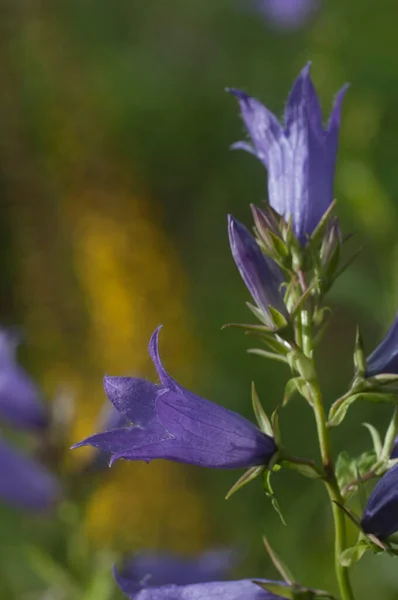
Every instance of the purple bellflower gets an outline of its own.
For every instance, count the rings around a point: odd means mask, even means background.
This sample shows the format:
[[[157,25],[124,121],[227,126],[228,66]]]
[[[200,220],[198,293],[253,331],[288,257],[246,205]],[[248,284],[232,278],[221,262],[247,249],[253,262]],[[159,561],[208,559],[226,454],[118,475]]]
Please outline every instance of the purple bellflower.
[[[30,458],[17,451],[0,439],[0,500],[12,506],[31,512],[42,512],[51,508],[57,500],[60,494],[60,488],[55,478],[42,466]]]
[[[74,448],[89,445],[99,448],[111,454],[110,465],[117,459],[150,461],[156,459],[164,459],[211,468],[233,468],[266,465],[276,451],[276,446],[273,438],[261,432],[253,423],[236,413],[199,397],[181,386],[166,372],[160,359],[158,348],[159,327],[150,339],[149,352],[157,370],[160,381],[159,385],[141,379],[128,377],[105,377],[104,382],[105,391],[109,399],[122,416],[126,419],[127,424],[92,436],[75,445]]]
[[[242,117],[253,143],[241,142],[234,144],[233,148],[246,150],[258,157],[268,170],[268,194],[271,207],[287,221],[291,218],[294,232],[300,243],[304,245],[333,200],[333,183],[337,151],[342,102],[347,86],[343,87],[338,93],[326,128],[324,128],[319,100],[310,76],[310,64],[306,65],[295,82],[288,98],[285,110],[283,127],[273,114],[257,100],[243,92],[235,89],[227,90],[239,98]]]
[[[297,29],[303,26],[307,23],[314,13],[319,4],[318,0],[257,0],[256,4],[258,9],[275,28],[287,30],[292,30]]]
[[[397,459],[398,457],[398,436],[397,436],[394,441],[394,444],[391,453],[390,458],[393,459]]]
[[[174,584],[179,585],[186,585],[194,583],[202,583],[217,580],[222,580],[232,565],[233,559],[233,553],[229,549],[204,552],[200,557],[193,558],[181,557],[168,554],[148,552],[138,554],[125,562],[118,576],[124,583],[124,589],[130,588],[134,590],[137,586],[137,582],[145,581],[146,586],[155,587]]]
[[[284,279],[281,271],[274,261],[264,255],[257,243],[246,227],[236,220],[233,216],[229,215],[228,220],[228,226],[229,238],[232,254],[240,274],[263,316],[266,323],[269,327],[274,328],[272,319],[269,308],[270,306],[276,309],[284,316],[288,318],[287,310],[283,301],[283,296],[281,290]]]
[[[156,587],[147,587],[144,582],[140,582],[133,583],[130,579],[126,579],[115,570],[115,578],[120,588],[130,600],[244,600],[278,600],[280,597],[263,589],[249,579],[236,581],[216,582],[199,583],[187,585],[177,585],[173,584]],[[256,580],[261,581],[265,582],[265,580]]]
[[[378,482],[372,491],[367,502],[361,523],[363,531],[367,534],[372,534],[382,541],[386,539],[398,530],[398,464],[387,471],[383,477]]]
[[[42,429],[47,426],[48,417],[38,390],[32,379],[28,375],[17,363],[15,355],[18,342],[17,337],[11,333],[0,328],[0,419],[12,426],[19,429],[32,430]]]
[[[384,373],[397,374],[398,376],[398,314],[392,326],[383,340],[380,344],[371,354],[367,359],[366,363],[367,365],[366,373],[368,377]]]

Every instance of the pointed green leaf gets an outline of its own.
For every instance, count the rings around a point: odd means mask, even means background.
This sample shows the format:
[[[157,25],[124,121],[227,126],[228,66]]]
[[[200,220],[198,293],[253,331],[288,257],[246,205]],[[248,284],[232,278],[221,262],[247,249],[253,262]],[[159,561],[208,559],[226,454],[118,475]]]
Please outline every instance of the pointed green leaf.
[[[237,491],[260,475],[264,471],[265,467],[263,466],[256,466],[248,469],[235,483],[230,489],[224,498],[227,500]]]
[[[361,334],[358,326],[356,332],[356,337],[354,349],[354,364],[357,377],[364,377],[366,370],[366,359],[365,355],[363,342]]]
[[[272,437],[273,437],[273,429],[271,423],[262,406],[259,399],[255,386],[254,382],[252,382],[251,394],[252,396],[252,404],[254,413],[260,429],[262,432]]]
[[[311,236],[309,241],[314,250],[320,245],[324,237],[329,220],[338,200],[334,199],[325,212],[321,218],[318,224],[314,230]]]
[[[328,418],[328,427],[333,427],[338,425],[343,421],[350,406],[357,400],[366,400],[364,401],[379,403],[379,402],[397,404],[398,402],[398,395],[390,393],[361,392],[347,397],[343,397],[335,402],[331,407]]]
[[[247,349],[247,353],[254,355],[257,355],[267,359],[273,360],[287,364],[287,360],[285,356],[257,348]]]
[[[395,440],[398,434],[398,408],[397,405],[394,409],[394,412],[388,428],[386,434],[384,442],[383,447],[380,453],[382,459],[387,460],[390,458],[395,442]]]
[[[374,450],[375,453],[377,457],[380,457],[382,452],[382,443],[380,435],[377,429],[372,425],[368,423],[363,423],[363,426],[367,428],[370,433],[372,439]]]
[[[263,535],[263,542],[267,552],[272,562],[276,569],[280,574],[285,582],[290,585],[294,582],[294,578],[292,574],[288,568],[277,554],[273,549],[265,535]]]

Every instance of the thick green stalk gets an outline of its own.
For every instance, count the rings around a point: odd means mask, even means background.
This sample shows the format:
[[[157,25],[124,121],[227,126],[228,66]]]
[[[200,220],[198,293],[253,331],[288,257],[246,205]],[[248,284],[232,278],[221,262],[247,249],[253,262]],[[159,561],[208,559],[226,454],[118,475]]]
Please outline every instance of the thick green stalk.
[[[334,463],[326,417],[321,393],[317,379],[313,356],[311,321],[311,314],[305,309],[301,311],[301,315],[299,327],[301,331],[302,339],[302,348],[303,352],[312,363],[314,376],[313,380],[308,382],[310,389],[317,430],[322,461],[325,474],[324,479],[331,503],[333,515],[335,531],[335,570],[342,600],[354,600],[354,597],[350,581],[348,568],[341,565],[340,558],[342,553],[346,548],[346,537],[345,516],[338,504],[342,504],[343,501],[336,477],[335,472]]]

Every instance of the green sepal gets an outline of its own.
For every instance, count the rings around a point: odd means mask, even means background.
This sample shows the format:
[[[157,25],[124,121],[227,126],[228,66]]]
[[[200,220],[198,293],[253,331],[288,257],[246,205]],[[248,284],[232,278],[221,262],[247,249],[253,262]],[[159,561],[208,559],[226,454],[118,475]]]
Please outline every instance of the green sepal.
[[[282,446],[281,433],[279,419],[279,412],[280,408],[278,405],[273,412],[271,416],[272,435],[278,448]]]
[[[224,498],[227,500],[236,492],[244,486],[259,476],[265,469],[265,467],[261,465],[262,466],[255,466],[248,469],[235,483],[230,489]]]
[[[360,392],[339,399],[331,406],[328,417],[328,427],[334,427],[339,425],[343,421],[350,406],[357,400],[363,400],[374,403],[387,403],[398,404],[398,395],[392,393]]]
[[[288,322],[283,314],[278,311],[278,310],[271,306],[268,307],[270,314],[271,320],[274,325],[275,331],[279,331],[286,328],[288,326]]]
[[[318,248],[324,239],[330,216],[336,205],[337,201],[338,200],[334,199],[329,206],[321,218],[319,222],[311,235],[309,239],[309,243],[314,249]]]
[[[286,523],[280,508],[280,506],[274,494],[270,479],[272,473],[270,469],[272,468],[270,464],[269,469],[264,472],[263,479],[263,485],[266,495],[271,501],[272,506],[278,515],[282,522],[286,527]]]
[[[261,309],[249,302],[246,302],[246,305],[259,321],[263,323],[270,331],[274,331],[274,327],[272,323],[268,314],[264,313]]]
[[[257,348],[252,348],[247,350],[247,353],[254,355],[257,355],[267,359],[274,360],[278,362],[281,362],[285,364],[288,362],[286,358],[286,357],[276,353],[261,349]]]
[[[274,436],[273,428],[270,421],[263,408],[260,402],[255,386],[254,382],[252,382],[251,393],[253,410],[258,424],[261,431],[266,434],[272,437]]]
[[[373,444],[374,451],[377,457],[377,458],[381,458],[382,451],[383,447],[380,434],[376,428],[371,424],[367,423],[363,423],[363,426],[367,428],[371,436]]]
[[[303,397],[312,405],[312,401],[306,380],[302,377],[299,376],[289,379],[285,387],[285,390],[283,399],[282,406],[286,405],[296,392],[300,394]]]
[[[373,376],[367,379],[368,383],[373,383],[376,385],[386,386],[387,385],[393,385],[398,383],[398,375],[394,374],[386,373],[382,374],[381,374]]]

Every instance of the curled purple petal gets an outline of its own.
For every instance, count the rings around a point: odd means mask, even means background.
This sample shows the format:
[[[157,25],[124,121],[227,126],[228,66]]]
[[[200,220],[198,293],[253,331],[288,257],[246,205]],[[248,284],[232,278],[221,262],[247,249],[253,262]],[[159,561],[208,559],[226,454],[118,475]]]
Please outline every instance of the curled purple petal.
[[[92,436],[73,446],[91,445],[111,453],[111,463],[118,459],[150,461],[156,459],[165,459],[213,468],[233,468],[267,464],[276,451],[275,441],[269,436],[261,432],[253,423],[236,413],[197,396],[177,384],[167,373],[161,364],[158,348],[158,336],[157,331],[151,341],[151,355],[161,373],[161,380],[171,385],[156,391],[157,396],[155,402],[153,398],[154,389],[150,385],[141,387],[142,397],[137,397],[137,386],[124,381],[122,386],[118,387],[118,398],[114,405],[121,407],[123,417],[127,416],[134,425],[127,425]],[[139,416],[141,422],[136,424],[135,413]],[[142,412],[143,407],[150,406],[150,410]]]
[[[285,122],[283,127],[272,113],[257,100],[242,92],[232,91],[238,96],[242,115],[256,154],[268,170],[268,194],[271,207],[287,221],[292,218],[294,232],[300,243],[304,245],[333,200],[333,183],[337,151],[341,107],[346,87],[341,90],[337,96],[327,128],[323,127],[319,100],[310,76],[310,66],[308,63],[294,83],[285,108]]]
[[[378,482],[371,493],[367,502],[361,523],[363,531],[368,534],[372,534],[382,541],[386,539],[398,530],[398,463],[386,472],[386,473]]]
[[[0,328],[0,419],[12,426],[19,429],[32,430],[39,430],[45,428],[48,422],[48,416],[38,389],[33,381],[25,371],[16,361],[15,355],[18,342],[12,334]]]
[[[10,505],[26,511],[35,512],[42,512],[51,508],[60,496],[60,486],[54,477],[42,466],[27,456],[14,449],[2,440],[0,440],[0,500]]]
[[[366,363],[367,365],[366,374],[369,377],[384,373],[398,374],[398,314],[392,326],[383,340],[367,359]]]
[[[288,314],[283,301],[281,290],[281,286],[284,280],[282,273],[277,265],[270,259],[264,255],[257,243],[245,226],[229,215],[228,218],[228,229],[230,245],[233,257],[242,278],[256,303],[263,313],[269,326],[273,327],[272,321],[269,308],[271,306],[276,309],[287,318]]]

